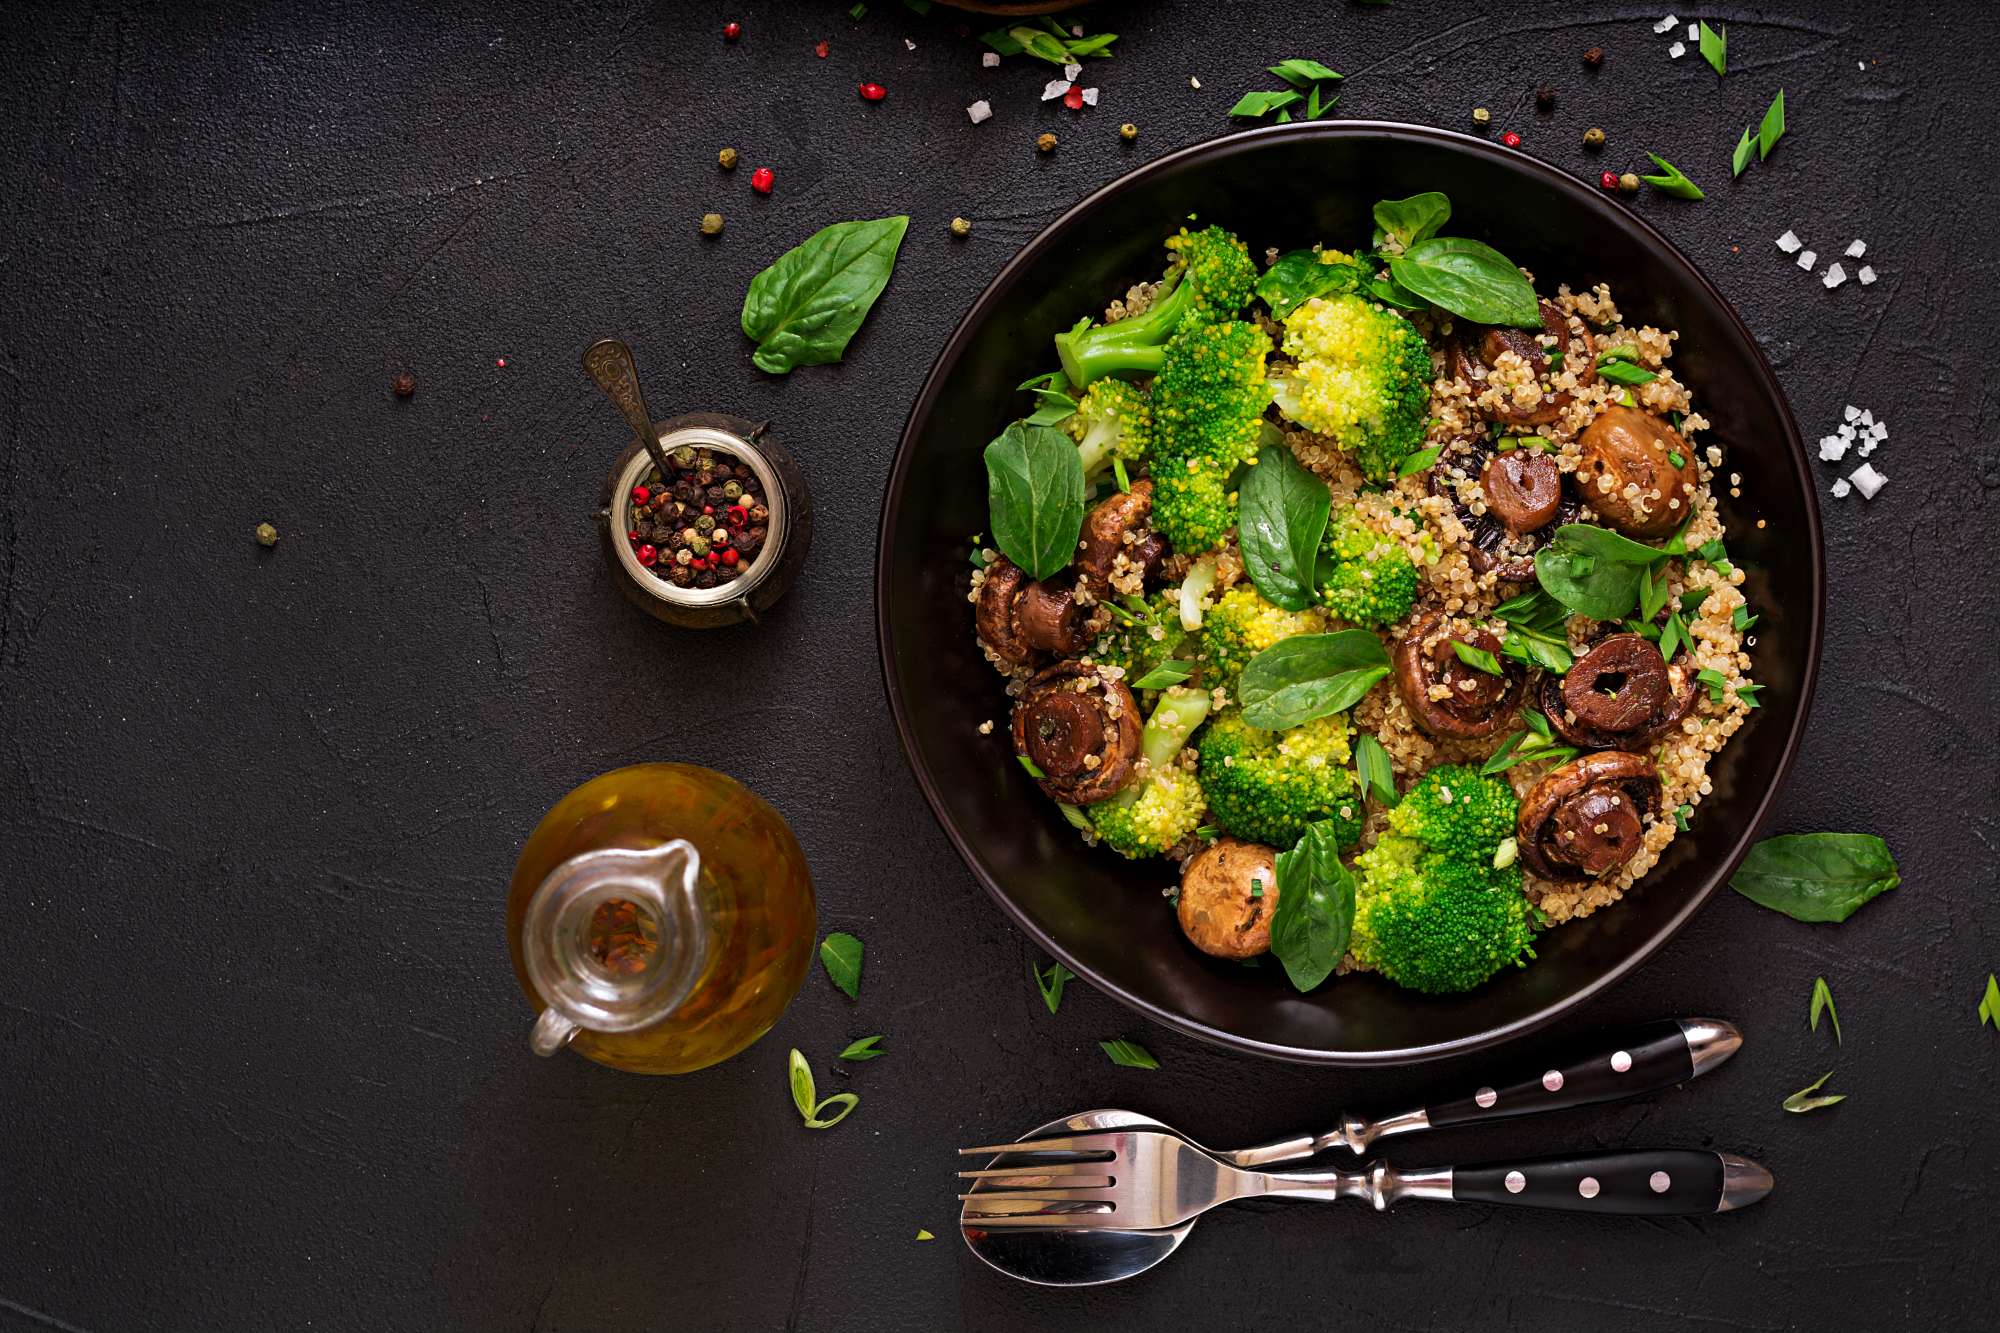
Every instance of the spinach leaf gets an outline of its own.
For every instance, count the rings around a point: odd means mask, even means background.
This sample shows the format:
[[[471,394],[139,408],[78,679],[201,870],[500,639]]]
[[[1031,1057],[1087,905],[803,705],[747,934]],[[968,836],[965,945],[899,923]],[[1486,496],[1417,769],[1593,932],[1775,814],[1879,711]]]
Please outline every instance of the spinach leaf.
[[[1282,320],[1307,301],[1339,291],[1353,291],[1365,280],[1363,266],[1352,262],[1322,262],[1321,252],[1301,248],[1283,255],[1259,277],[1255,286],[1256,295],[1265,301],[1276,319]]]
[[[1375,299],[1386,305],[1407,310],[1425,310],[1429,304],[1403,288],[1392,277],[1386,279],[1370,277],[1365,285],[1368,292]]]
[[[1665,558],[1664,553],[1593,525],[1569,524],[1559,529],[1554,539],[1535,558],[1537,578],[1543,590],[1573,612],[1604,621],[1622,620],[1636,607],[1648,569]]]
[[[1073,442],[1057,429],[1016,421],[986,448],[984,456],[988,474],[990,515],[996,546],[1034,579],[1047,578],[1064,568],[1073,557],[1085,513],[1085,488],[1080,456]]]
[[[1420,241],[1389,262],[1392,275],[1403,288],[1456,315],[1478,323],[1540,328],[1539,301],[1529,281],[1512,262],[1484,242],[1462,237],[1433,237]]]
[[[1352,707],[1375,683],[1389,674],[1389,658],[1380,641],[1370,630],[1353,629],[1330,633],[1299,635],[1283,640],[1253,657],[1242,673],[1238,693],[1244,721],[1256,729],[1281,730]]]
[[[1731,879],[1731,887],[1757,904],[1806,922],[1842,922],[1874,897],[1898,886],[1900,872],[1884,841],[1876,835],[1822,832],[1776,836],[1756,843]]]
[[[1385,240],[1393,239],[1405,250],[1437,233],[1451,216],[1450,200],[1442,193],[1433,191],[1418,194],[1402,200],[1382,200],[1373,205],[1372,214],[1376,227],[1373,243],[1379,247]]]
[[[1270,946],[1296,990],[1311,991],[1330,975],[1347,950],[1354,920],[1356,883],[1353,875],[1340,860],[1337,838],[1332,820],[1310,824],[1293,849],[1276,856],[1278,903],[1271,922]]]
[[[820,957],[830,980],[851,999],[857,999],[863,954],[863,944],[858,938],[845,932],[832,932],[820,945]]]
[[[837,362],[889,280],[909,220],[906,215],[879,219],[836,223],[820,230],[751,280],[741,315],[742,332],[759,344],[751,359],[760,370],[783,375],[797,366]]]
[[[1297,461],[1290,448],[1280,444],[1261,449],[1258,464],[1248,469],[1240,487],[1239,538],[1244,564],[1259,592],[1272,603],[1289,611],[1302,611],[1318,602],[1314,581],[1319,547],[1330,516],[1331,496],[1327,484]]]

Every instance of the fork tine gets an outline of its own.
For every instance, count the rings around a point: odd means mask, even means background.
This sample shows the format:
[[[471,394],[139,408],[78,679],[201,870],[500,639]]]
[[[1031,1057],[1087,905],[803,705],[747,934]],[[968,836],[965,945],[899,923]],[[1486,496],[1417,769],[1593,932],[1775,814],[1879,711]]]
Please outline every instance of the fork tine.
[[[1077,1229],[1117,1229],[1119,1225],[1113,1213],[1081,1213],[1061,1214],[1029,1213],[1012,1215],[998,1214],[967,1214],[961,1218],[961,1228],[970,1231],[1012,1229],[1072,1230]]]
[[[1111,1203],[1104,1198],[1107,1189],[1101,1187],[1035,1188],[1023,1191],[985,1191],[961,1194],[959,1200],[981,1202],[1005,1200],[1010,1203],[1065,1202],[1077,1201]]]
[[[1062,1179],[1072,1183],[1081,1183],[1086,1178],[1100,1180],[1105,1188],[1113,1183],[1114,1177],[1104,1169],[1110,1164],[1102,1162],[1076,1161],[964,1171],[956,1173],[961,1179],[982,1179],[998,1184],[1024,1185],[1040,1181]]]
[[[992,1155],[1053,1152],[1084,1153],[1104,1153],[1107,1160],[1116,1154],[1118,1136],[1107,1134],[1085,1134],[957,1149],[959,1155]]]

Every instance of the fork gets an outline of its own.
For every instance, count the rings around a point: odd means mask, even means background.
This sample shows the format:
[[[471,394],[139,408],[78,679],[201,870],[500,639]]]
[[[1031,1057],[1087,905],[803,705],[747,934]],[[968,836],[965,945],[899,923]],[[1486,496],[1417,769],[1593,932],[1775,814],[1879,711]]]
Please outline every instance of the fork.
[[[1355,1171],[1269,1172],[1242,1169],[1164,1130],[1134,1130],[1058,1137],[960,1150],[962,1155],[1004,1154],[1055,1159],[958,1173],[976,1184],[962,1195],[966,1227],[1149,1230],[1176,1227],[1223,1203],[1260,1196],[1325,1202],[1358,1197],[1381,1211],[1404,1199],[1498,1203],[1593,1213],[1665,1216],[1726,1212],[1746,1207],[1768,1195],[1774,1183],[1767,1169],[1736,1155],[1689,1149],[1628,1150],[1565,1155],[1470,1166],[1403,1170],[1381,1161]]]

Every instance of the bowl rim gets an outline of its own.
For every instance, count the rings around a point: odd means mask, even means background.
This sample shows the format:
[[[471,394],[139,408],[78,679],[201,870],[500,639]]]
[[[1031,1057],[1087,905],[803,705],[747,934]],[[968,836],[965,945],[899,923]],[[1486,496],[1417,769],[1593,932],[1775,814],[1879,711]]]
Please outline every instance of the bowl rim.
[[[1759,797],[1739,840],[1665,923],[1624,957],[1580,988],[1517,1019],[1470,1035],[1423,1045],[1372,1051],[1346,1051],[1279,1045],[1202,1024],[1130,993],[1066,950],[1030,920],[986,870],[966,838],[947,815],[936,779],[920,756],[891,645],[889,614],[890,553],[920,424],[929,418],[941,398],[943,371],[959,361],[976,330],[1029,266],[1109,197],[1155,175],[1253,150],[1278,137],[1325,140],[1378,138],[1431,142],[1483,156],[1552,188],[1564,203],[1606,215],[1611,203],[1582,181],[1544,161],[1461,132],[1401,122],[1356,120],[1261,127],[1202,141],[1143,164],[1089,193],[1024,244],[985,287],[939,349],[899,438],[879,514],[874,587],[877,644],[884,685],[902,749],[930,810],[961,860],[1012,922],[1046,953],[1096,989],[1168,1028],[1233,1050],[1296,1063],[1355,1068],[1399,1066],[1467,1054],[1520,1038],[1581,1007],[1641,966],[1676,936],[1727,880],[1755,842],[1793,768],[1810,716],[1822,651],[1826,566],[1817,491],[1797,422],[1761,345],[1730,302],[1699,267],[1645,219],[1626,207],[1608,214],[1630,224],[1669,263],[1678,263],[1735,329],[1751,353],[1749,369],[1761,391],[1776,403],[1796,482],[1805,498],[1807,536],[1810,542],[1812,594],[1805,656],[1797,698],[1773,779]]]

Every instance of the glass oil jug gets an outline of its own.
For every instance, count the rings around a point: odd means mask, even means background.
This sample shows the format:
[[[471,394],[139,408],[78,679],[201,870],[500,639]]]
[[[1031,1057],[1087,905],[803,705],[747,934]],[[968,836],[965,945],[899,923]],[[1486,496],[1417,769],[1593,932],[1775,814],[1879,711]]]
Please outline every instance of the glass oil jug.
[[[532,831],[516,866],[509,889],[508,934],[516,974],[537,1016],[530,1035],[535,1052],[548,1056],[566,1047],[612,1068],[638,1073],[681,1074],[717,1063],[753,1043],[775,1023],[806,977],[816,934],[816,913],[809,871],[797,840],[776,809],[724,774],[691,765],[650,763],[615,770],[588,781],[561,799]]]

